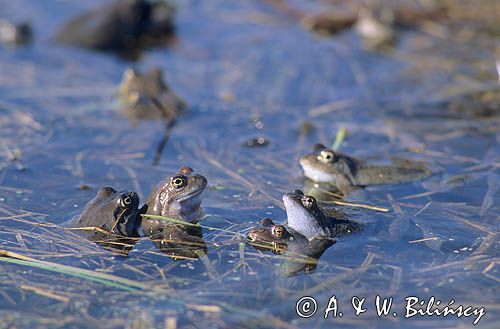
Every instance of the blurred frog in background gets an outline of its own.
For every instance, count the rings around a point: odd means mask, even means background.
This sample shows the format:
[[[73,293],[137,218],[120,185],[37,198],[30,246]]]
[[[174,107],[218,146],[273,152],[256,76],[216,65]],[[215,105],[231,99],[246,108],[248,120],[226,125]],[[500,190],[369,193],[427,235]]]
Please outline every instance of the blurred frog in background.
[[[61,28],[56,36],[58,42],[79,47],[112,52],[134,59],[141,49],[158,46],[165,45],[174,32],[174,22],[175,10],[173,6],[166,1],[128,0],[116,0],[116,1],[88,11],[71,19]]]

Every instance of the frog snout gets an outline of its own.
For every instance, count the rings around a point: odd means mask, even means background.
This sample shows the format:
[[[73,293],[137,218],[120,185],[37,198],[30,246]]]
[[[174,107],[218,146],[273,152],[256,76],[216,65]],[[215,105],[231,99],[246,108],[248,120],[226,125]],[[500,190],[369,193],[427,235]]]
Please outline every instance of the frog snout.
[[[255,241],[257,237],[256,233],[253,231],[251,231],[247,233],[247,238],[252,241]]]

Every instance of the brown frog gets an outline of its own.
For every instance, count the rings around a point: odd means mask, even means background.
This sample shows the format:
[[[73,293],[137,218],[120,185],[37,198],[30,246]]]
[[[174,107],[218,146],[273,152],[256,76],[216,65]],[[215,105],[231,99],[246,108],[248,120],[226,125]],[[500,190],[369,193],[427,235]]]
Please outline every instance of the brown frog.
[[[207,185],[207,180],[203,175],[193,173],[193,169],[185,166],[179,169],[178,173],[161,181],[151,192],[146,201],[147,210],[146,214],[163,216],[191,223],[196,223],[202,212],[201,208],[202,194]],[[207,249],[203,237],[201,227],[197,227],[175,223],[166,220],[150,218],[144,218],[142,224],[142,229],[145,235],[150,237],[153,242],[161,251],[175,258],[197,258],[197,250],[206,253]]]
[[[261,221],[260,226],[252,229],[247,233],[247,237],[253,247],[259,250],[271,250],[273,253],[287,256],[281,267],[282,271],[288,276],[295,275],[301,272],[311,272],[316,268],[318,260],[328,248],[334,244],[335,240],[322,236],[318,236],[310,239],[293,229],[285,227],[284,225],[276,224],[269,218],[265,218]]]
[[[186,104],[183,99],[176,95],[165,82],[163,78],[163,71],[159,68],[153,68],[143,74],[133,69],[128,69],[124,72],[123,77],[118,89],[118,96],[121,106],[121,113],[125,116],[134,124],[139,120],[164,119],[173,123],[178,116],[184,112],[186,108]]]
[[[194,222],[201,216],[201,210],[202,194],[207,185],[207,179],[203,176],[199,174],[194,174],[192,168],[185,166],[179,169],[178,173],[163,180],[151,191],[146,201],[147,207],[147,214],[158,215],[177,219],[188,222]],[[152,225],[156,226],[161,225],[165,221],[151,220],[146,220],[142,225]]]

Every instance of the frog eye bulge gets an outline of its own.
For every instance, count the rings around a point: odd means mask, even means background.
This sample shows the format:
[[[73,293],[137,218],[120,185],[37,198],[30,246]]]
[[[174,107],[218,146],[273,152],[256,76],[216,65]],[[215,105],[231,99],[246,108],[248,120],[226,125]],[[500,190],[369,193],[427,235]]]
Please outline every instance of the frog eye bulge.
[[[280,238],[284,237],[285,229],[282,225],[274,225],[272,229],[272,233],[275,237]]]
[[[173,177],[171,181],[172,186],[177,189],[183,188],[186,184],[186,180],[184,177],[180,176],[175,176],[177,177]]]
[[[309,208],[313,207],[315,204],[315,199],[313,197],[309,196],[304,196],[301,200],[301,201],[304,206],[304,207]]]
[[[264,226],[270,226],[274,225],[274,222],[269,218],[265,218],[261,220],[261,225]]]
[[[334,161],[335,159],[335,155],[333,151],[329,150],[322,150],[320,153],[320,155],[318,157],[319,160],[325,163],[329,163]]]
[[[131,205],[132,203],[132,198],[130,196],[124,195],[126,196],[122,196],[119,201],[121,206],[121,207],[125,208]]]

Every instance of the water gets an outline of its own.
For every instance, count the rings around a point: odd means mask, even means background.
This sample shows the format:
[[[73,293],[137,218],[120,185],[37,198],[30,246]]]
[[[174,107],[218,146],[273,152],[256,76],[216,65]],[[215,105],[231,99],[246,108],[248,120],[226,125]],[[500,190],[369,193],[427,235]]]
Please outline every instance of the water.
[[[354,32],[348,31],[333,38],[322,38],[306,32],[293,20],[260,1],[220,1],[187,1],[179,4],[177,43],[173,48],[147,51],[136,64],[109,55],[61,47],[50,40],[59,26],[70,16],[96,4],[47,1],[0,2],[2,16],[33,21],[36,42],[22,49],[0,48],[0,249],[43,260],[128,278],[148,285],[145,291],[130,291],[87,279],[5,262],[0,263],[0,327],[60,328],[132,328],[167,327],[176,319],[178,327],[324,328],[333,326],[398,328],[471,327],[475,317],[404,317],[405,298],[412,295],[426,300],[433,295],[442,302],[485,307],[486,313],[477,327],[496,328],[499,322],[498,213],[499,111],[486,116],[446,111],[441,100],[466,91],[496,85],[492,39],[486,36],[464,43],[457,37],[444,37],[419,30],[404,31],[393,55],[365,52]],[[348,201],[390,208],[388,213],[352,207],[342,208],[350,217],[366,226],[362,233],[341,239],[324,253],[314,274],[287,277],[282,274],[279,256],[255,250],[234,233],[244,233],[264,216],[284,222],[281,194],[304,186],[297,159],[319,141],[330,145],[341,126],[349,131],[341,150],[351,155],[385,161],[393,156],[428,162],[436,174],[422,182],[369,188],[349,195]],[[228,231],[203,231],[210,252],[204,260],[174,261],[159,252],[148,239],[141,240],[127,258],[116,256],[71,233],[48,224],[63,224],[79,213],[103,185],[136,190],[143,201],[153,185],[185,164],[206,176],[210,184],[204,196],[205,225]],[[189,103],[189,112],[178,120],[159,166],[152,166],[155,149],[163,134],[163,124],[149,121],[133,127],[117,112],[113,94],[124,70],[131,65],[143,69],[160,66],[170,86]],[[312,296],[318,301],[318,313],[303,320],[295,312],[295,303],[303,296]],[[393,309],[399,316],[377,317],[374,305],[376,295],[395,298]],[[338,300],[343,317],[323,319],[323,310],[333,294]],[[367,312],[356,317],[350,303],[353,296],[366,297]],[[260,136],[267,138],[271,144],[261,148],[241,147],[246,140]],[[300,125],[306,121],[315,127],[309,135],[300,134]],[[92,186],[90,190],[78,189],[81,184]]]

